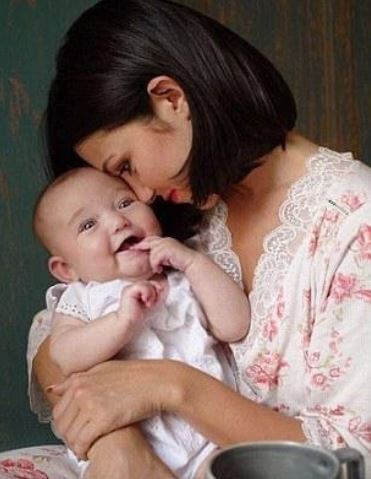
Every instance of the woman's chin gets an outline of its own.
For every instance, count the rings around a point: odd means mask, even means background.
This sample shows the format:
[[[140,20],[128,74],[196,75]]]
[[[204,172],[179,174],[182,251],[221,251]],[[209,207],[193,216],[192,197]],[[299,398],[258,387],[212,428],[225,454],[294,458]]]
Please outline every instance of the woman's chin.
[[[220,196],[216,194],[211,194],[206,201],[206,202],[199,207],[200,210],[207,210],[213,208],[218,202],[220,198]]]

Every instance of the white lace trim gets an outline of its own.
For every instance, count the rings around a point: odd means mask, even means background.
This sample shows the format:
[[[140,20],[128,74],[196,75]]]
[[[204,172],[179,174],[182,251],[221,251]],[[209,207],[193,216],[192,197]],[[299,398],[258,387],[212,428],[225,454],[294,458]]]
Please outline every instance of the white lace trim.
[[[78,305],[74,303],[70,303],[66,301],[64,302],[61,301],[58,305],[55,310],[57,313],[61,313],[67,315],[72,316],[86,322],[89,321],[89,318],[85,311]]]
[[[228,214],[227,206],[221,199],[213,210],[205,216],[200,237],[201,249],[208,255],[226,272],[231,276],[233,280],[237,282],[242,286],[242,271],[239,259],[232,249],[232,237],[230,232],[226,225]]]
[[[40,422],[49,422],[51,419],[51,409],[44,396],[41,388],[34,374],[33,367],[33,360],[43,341],[50,335],[51,326],[52,320],[51,322],[52,311],[43,310],[34,317],[29,333],[27,353],[28,377],[28,395],[29,397],[31,410],[37,414]]]
[[[263,253],[259,259],[254,273],[252,290],[249,295],[251,305],[253,321],[252,327],[259,328],[261,323],[276,300],[276,295],[271,293],[276,291],[282,279],[285,275],[297,249],[323,198],[323,192],[328,190],[334,183],[338,179],[360,163],[354,161],[351,153],[337,153],[321,146],[316,153],[307,159],[307,170],[304,176],[294,183],[290,188],[284,201],[279,210],[280,224],[264,237],[263,244]],[[207,216],[200,236],[202,249],[235,280],[242,285],[242,270],[238,256],[232,250],[232,237],[227,225],[228,210],[225,202],[221,201]],[[245,351],[257,336],[251,332],[241,346]]]

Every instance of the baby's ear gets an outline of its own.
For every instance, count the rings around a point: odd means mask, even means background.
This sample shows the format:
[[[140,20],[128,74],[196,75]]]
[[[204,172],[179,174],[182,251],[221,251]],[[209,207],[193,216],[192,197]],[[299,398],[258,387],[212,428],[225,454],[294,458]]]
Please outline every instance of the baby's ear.
[[[58,256],[53,256],[49,258],[48,265],[50,272],[55,278],[64,283],[68,283],[79,280],[79,277],[75,271],[62,257]]]

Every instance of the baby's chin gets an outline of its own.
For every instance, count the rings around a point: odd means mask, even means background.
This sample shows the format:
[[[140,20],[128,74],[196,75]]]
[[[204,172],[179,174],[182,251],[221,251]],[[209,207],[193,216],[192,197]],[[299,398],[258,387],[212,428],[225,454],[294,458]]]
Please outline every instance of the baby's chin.
[[[155,274],[152,270],[152,269],[142,273],[141,274],[129,276],[127,275],[122,275],[118,277],[120,278],[114,278],[117,279],[121,279],[124,281],[134,282],[141,281],[145,281],[151,279]]]
[[[131,282],[143,281],[151,279],[155,274],[152,270],[148,270],[147,272],[143,272],[140,274],[129,275],[125,274],[120,274],[104,276],[96,276],[94,279],[90,278],[80,279],[80,281],[86,284],[91,282],[102,283],[108,282],[120,279],[121,280]]]
[[[120,279],[124,281],[132,282],[143,281],[151,279],[155,274],[150,265],[142,265],[138,270],[126,271],[121,271],[115,274],[102,278],[100,282],[105,282]]]

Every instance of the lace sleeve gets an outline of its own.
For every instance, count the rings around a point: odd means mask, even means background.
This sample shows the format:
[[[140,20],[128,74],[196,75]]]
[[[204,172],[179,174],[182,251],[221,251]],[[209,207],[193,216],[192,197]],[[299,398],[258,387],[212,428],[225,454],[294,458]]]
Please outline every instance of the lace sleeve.
[[[33,369],[33,361],[38,351],[40,346],[46,338],[50,335],[52,326],[52,315],[59,299],[66,287],[65,285],[60,284],[54,286],[48,290],[46,297],[47,309],[43,310],[37,314],[33,319],[28,338],[27,357],[28,381],[28,392],[31,410],[37,414],[40,422],[49,422],[51,419],[51,410],[42,392],[41,388],[36,379]]]
[[[31,410],[38,415],[39,422],[49,422],[51,419],[51,411],[49,406],[45,399],[40,386],[37,381],[32,367],[34,359],[40,346],[46,338],[50,335],[52,323],[52,310],[43,310],[37,314],[34,318],[29,332],[27,354],[28,380],[28,392]]]

